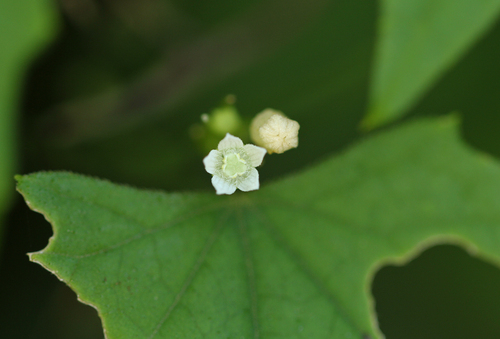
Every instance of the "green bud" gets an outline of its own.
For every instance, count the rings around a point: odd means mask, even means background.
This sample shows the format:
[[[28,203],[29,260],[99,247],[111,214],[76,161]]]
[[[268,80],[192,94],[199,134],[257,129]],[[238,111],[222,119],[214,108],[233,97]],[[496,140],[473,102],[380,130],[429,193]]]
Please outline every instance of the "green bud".
[[[208,117],[207,122],[207,126],[211,132],[217,135],[226,135],[226,133],[235,134],[240,129],[242,125],[242,121],[235,107],[233,106],[227,105],[222,107],[214,109]]]

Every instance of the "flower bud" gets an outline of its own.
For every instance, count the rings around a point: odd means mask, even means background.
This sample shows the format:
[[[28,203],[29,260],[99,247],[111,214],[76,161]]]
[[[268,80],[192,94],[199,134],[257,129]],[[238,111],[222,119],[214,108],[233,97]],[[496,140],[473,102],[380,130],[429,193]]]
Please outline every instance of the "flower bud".
[[[269,154],[276,153],[280,154],[292,148],[296,148],[298,145],[298,131],[300,126],[297,122],[286,117],[282,112],[271,109],[266,109],[255,117],[252,121],[250,128],[250,136],[256,145],[266,148]]]
[[[210,131],[217,135],[224,135],[227,133],[236,133],[241,126],[242,122],[237,110],[234,106],[229,105],[225,105],[220,107],[213,110],[210,115],[206,115],[202,116],[202,121],[206,123]]]

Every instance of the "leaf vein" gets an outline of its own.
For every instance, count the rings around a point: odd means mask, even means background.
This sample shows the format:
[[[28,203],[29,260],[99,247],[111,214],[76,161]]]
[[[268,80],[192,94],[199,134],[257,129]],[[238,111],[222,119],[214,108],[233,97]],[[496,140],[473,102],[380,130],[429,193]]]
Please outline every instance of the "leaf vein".
[[[145,237],[162,231],[172,227],[176,226],[181,223],[199,216],[212,211],[220,207],[220,204],[212,204],[191,213],[182,216],[168,222],[152,228],[147,229],[132,236],[122,241],[115,244],[99,250],[92,252],[84,254],[76,255],[64,253],[56,252],[51,252],[51,254],[72,258],[79,259],[87,258],[93,256],[103,254],[120,248],[133,242],[141,239]]]
[[[256,216],[261,220],[263,224],[267,225],[267,229],[271,237],[278,246],[282,248],[304,273],[316,287],[334,306],[339,314],[345,321],[349,325],[360,332],[362,331],[344,308],[338,299],[324,284],[319,277],[317,277],[315,273],[308,268],[307,262],[299,252],[291,248],[287,243],[284,236],[273,226],[270,218],[261,211],[253,206],[252,208]]]
[[[225,225],[224,221],[228,219],[227,218],[229,213],[226,213],[220,217],[218,224],[210,236],[207,240],[204,247],[201,252],[198,258],[185,281],[181,288],[175,297],[173,302],[168,309],[163,317],[157,325],[151,334],[148,338],[153,339],[170,316],[194,280],[195,277],[202,265],[205,261],[208,255],[214,244],[219,237],[223,228]]]
[[[247,274],[247,278],[249,282],[249,290],[251,306],[251,310],[252,326],[254,335],[254,339],[260,339],[260,328],[258,316],[258,300],[256,284],[255,268],[252,256],[252,251],[248,234],[246,226],[243,217],[241,207],[237,214],[239,224],[240,232],[240,240],[242,247],[245,263]]]

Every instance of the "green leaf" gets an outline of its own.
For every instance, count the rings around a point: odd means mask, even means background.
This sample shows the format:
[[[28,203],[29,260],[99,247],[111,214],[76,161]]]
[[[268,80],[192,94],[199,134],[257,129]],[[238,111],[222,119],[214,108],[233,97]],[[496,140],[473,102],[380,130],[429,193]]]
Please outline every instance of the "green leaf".
[[[370,129],[392,121],[406,113],[411,107],[433,84],[445,71],[451,67],[494,22],[500,9],[500,0],[485,0],[481,1],[471,0],[382,0],[378,31],[378,38],[370,94],[369,112],[362,123],[363,128]]]
[[[0,190],[0,215],[5,211],[13,191],[12,177],[14,173],[16,153],[15,148],[15,123],[23,77],[25,71],[29,63],[44,44],[54,35],[54,12],[50,1],[40,0],[1,0],[0,5],[0,39],[1,43],[0,56]]]
[[[108,338],[361,338],[365,335],[379,339],[369,287],[374,272],[384,263],[408,260],[425,247],[435,243],[458,243],[499,264],[500,251],[500,167],[494,160],[472,151],[460,141],[455,117],[438,119],[418,121],[371,138],[339,156],[300,174],[267,186],[256,192],[220,197],[213,193],[171,194],[140,190],[70,173],[39,173],[17,177],[20,191],[31,208],[44,214],[54,227],[54,235],[46,249],[30,255],[31,259],[54,273],[74,289],[82,301],[98,308]]]

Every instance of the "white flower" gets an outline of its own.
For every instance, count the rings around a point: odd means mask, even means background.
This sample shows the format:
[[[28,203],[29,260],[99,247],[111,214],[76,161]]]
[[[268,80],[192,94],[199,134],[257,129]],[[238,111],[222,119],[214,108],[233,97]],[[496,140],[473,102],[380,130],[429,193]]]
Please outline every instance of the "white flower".
[[[250,144],[244,145],[241,139],[227,133],[224,139],[219,142],[218,146],[218,150],[212,150],[203,160],[204,165],[207,172],[213,175],[212,182],[217,194],[233,194],[237,188],[243,191],[250,191],[259,189],[259,178],[258,171],[254,168],[261,164],[266,153],[266,149]]]

